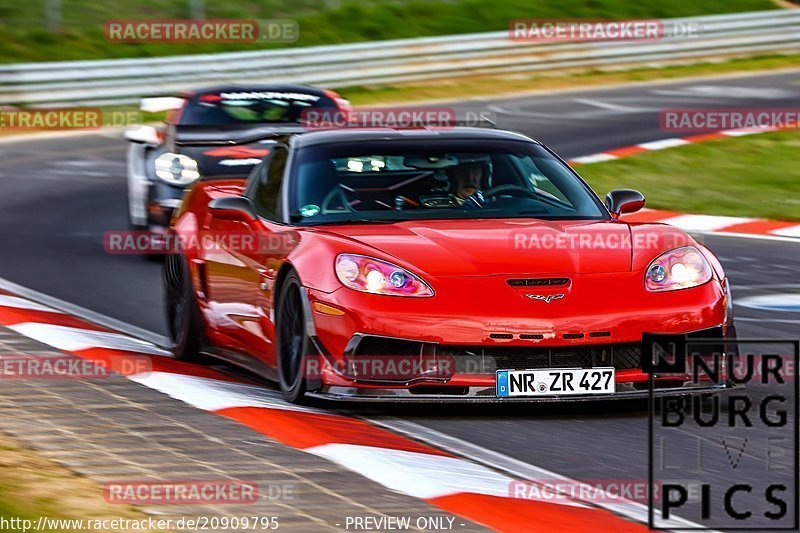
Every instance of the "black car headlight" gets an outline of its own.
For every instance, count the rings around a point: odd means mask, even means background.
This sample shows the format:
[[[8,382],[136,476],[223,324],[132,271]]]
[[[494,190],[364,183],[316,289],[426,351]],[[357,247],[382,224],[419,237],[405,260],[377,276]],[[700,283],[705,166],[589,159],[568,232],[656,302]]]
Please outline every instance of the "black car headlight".
[[[172,185],[185,186],[192,183],[200,178],[197,161],[185,155],[168,152],[158,156],[155,160],[155,173],[158,178]]]

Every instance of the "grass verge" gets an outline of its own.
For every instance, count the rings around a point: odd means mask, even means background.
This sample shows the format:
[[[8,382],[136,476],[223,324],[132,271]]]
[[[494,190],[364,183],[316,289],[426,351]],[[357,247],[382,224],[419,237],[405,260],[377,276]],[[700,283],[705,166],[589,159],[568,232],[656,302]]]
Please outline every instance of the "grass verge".
[[[0,516],[8,520],[15,518],[32,521],[34,528],[40,516],[56,519],[91,519],[96,520],[125,518],[132,520],[146,520],[146,516],[131,506],[106,504],[104,500],[102,488],[90,480],[78,476],[4,435],[0,432]],[[45,531],[59,532],[78,529],[62,523],[62,528],[46,526]]]
[[[610,190],[621,188],[636,188],[646,196],[648,207],[688,213],[770,218],[780,220],[800,220],[800,166],[797,162],[797,155],[800,151],[800,129],[723,139],[653,152],[646,152],[618,160],[581,166],[577,169],[594,190],[603,195]]]

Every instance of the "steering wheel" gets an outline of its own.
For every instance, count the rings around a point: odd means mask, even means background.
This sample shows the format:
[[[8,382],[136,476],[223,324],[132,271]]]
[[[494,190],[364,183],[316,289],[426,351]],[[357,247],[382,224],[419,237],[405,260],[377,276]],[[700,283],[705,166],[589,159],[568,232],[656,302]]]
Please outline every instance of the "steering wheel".
[[[330,205],[333,201],[338,199],[343,210],[347,212],[354,212],[354,210],[350,204],[344,191],[338,184],[324,197],[321,207],[321,212],[324,214],[329,214],[330,212],[341,211],[338,209],[331,209]]]
[[[458,205],[454,200],[452,196],[448,194],[432,194],[432,195],[419,196],[420,207],[425,209],[448,208],[457,207]]]
[[[536,199],[540,196],[536,192],[521,186],[509,184],[492,187],[483,191],[483,195],[485,198],[492,197],[496,197],[500,195],[521,196],[527,196],[527,197]]]

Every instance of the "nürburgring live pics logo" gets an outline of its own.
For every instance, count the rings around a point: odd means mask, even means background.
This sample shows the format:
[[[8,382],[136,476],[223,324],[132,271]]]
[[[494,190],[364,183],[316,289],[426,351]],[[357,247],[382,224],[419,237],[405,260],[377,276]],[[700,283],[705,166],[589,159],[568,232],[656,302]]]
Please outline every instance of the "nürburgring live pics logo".
[[[649,524],[650,529],[696,531],[714,529],[748,531],[771,530],[797,530],[800,526],[797,497],[799,492],[798,467],[798,361],[800,357],[800,340],[745,340],[699,339],[681,335],[645,334],[643,341],[642,365],[648,373],[650,406],[648,463],[649,473]],[[662,396],[658,394],[660,385],[668,388],[687,380],[702,394]],[[660,485],[660,498],[656,501],[652,490]],[[676,524],[677,514],[683,520]]]

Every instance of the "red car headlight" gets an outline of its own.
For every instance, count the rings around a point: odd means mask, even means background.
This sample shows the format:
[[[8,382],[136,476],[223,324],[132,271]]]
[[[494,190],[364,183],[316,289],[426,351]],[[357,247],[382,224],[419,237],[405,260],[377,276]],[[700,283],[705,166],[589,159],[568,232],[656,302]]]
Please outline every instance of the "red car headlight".
[[[433,291],[428,284],[413,274],[402,268],[388,262],[370,257],[353,254],[340,254],[336,259],[335,266],[336,274],[341,283],[347,287],[356,290],[369,293],[394,296],[423,297],[433,296]]]
[[[651,291],[667,291],[693,287],[701,285],[709,281],[712,276],[711,267],[701,252],[692,246],[686,246],[669,251],[658,257],[648,266],[645,277],[645,287]]]

